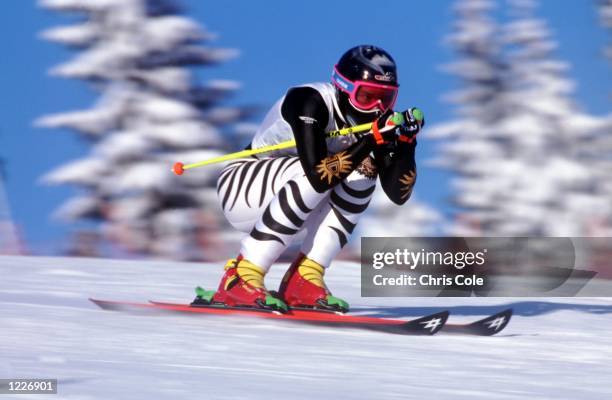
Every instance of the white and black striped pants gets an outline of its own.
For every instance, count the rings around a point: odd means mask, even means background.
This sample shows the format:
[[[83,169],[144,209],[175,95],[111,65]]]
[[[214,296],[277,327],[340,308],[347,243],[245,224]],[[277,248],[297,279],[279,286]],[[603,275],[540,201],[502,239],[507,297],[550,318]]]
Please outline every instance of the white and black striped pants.
[[[343,181],[332,189],[322,193],[316,192],[307,179],[297,156],[286,156],[276,158],[244,159],[228,164],[221,172],[217,185],[218,195],[226,218],[236,229],[249,234],[242,240],[240,254],[249,261],[267,270],[300,232],[305,234],[300,250],[309,258],[327,267],[347,242],[361,215],[367,208],[375,188],[376,176],[371,169],[362,169],[366,162],[372,163],[369,158]]]

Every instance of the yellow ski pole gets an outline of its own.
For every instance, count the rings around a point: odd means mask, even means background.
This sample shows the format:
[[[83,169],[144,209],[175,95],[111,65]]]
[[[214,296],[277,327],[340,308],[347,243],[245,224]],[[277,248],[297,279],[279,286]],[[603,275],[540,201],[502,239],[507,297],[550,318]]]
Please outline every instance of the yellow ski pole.
[[[244,150],[226,155],[195,163],[189,164],[184,164],[180,162],[175,163],[172,170],[176,175],[182,175],[185,170],[204,166],[240,158],[247,157],[257,154],[278,150],[289,148],[296,146],[295,140],[290,140],[276,144],[255,149]],[[327,138],[342,136],[367,132],[371,129],[373,123],[367,123],[333,131],[326,133]],[[397,126],[403,123],[404,119],[401,113],[395,113],[392,118],[392,120]]]

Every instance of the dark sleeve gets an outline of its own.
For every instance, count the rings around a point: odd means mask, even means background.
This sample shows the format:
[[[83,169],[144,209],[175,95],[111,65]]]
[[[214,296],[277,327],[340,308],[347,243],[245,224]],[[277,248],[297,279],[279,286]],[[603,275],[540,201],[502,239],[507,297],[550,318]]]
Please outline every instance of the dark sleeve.
[[[375,151],[375,158],[382,188],[390,200],[394,203],[400,205],[404,204],[410,197],[416,181],[416,169],[415,154],[416,140],[411,144],[400,142],[399,141],[392,154],[381,151]]]
[[[307,178],[315,190],[320,193],[327,191],[345,179],[361,162],[371,151],[374,143],[370,135],[367,135],[356,143],[344,150],[335,154],[328,155],[325,133],[325,128],[328,124],[329,111],[320,93],[311,87],[297,87],[289,90],[281,107],[281,115],[291,126],[296,142],[298,155]]]

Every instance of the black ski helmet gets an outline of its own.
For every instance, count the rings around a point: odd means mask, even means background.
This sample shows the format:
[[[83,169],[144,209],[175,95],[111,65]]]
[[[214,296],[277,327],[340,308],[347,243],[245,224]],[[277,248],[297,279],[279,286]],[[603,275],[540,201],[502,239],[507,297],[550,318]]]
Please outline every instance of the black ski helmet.
[[[371,45],[361,45],[349,49],[340,59],[333,70],[332,81],[336,87],[336,92],[340,110],[352,125],[370,122],[386,109],[379,106],[373,106],[366,108],[360,107],[356,95],[360,86],[365,86],[373,88],[382,88],[382,94],[384,102],[384,107],[392,108],[397,94],[398,83],[397,76],[397,68],[394,60],[391,55],[381,48]]]

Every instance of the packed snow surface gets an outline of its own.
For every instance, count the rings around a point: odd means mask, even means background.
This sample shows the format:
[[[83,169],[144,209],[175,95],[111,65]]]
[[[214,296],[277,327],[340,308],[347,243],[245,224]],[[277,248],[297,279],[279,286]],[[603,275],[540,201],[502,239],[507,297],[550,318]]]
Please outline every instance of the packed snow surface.
[[[612,385],[607,383],[612,375],[612,300],[600,298],[566,299],[402,298],[360,298],[359,265],[339,262],[330,269],[327,280],[336,295],[347,298],[356,313],[407,319],[447,308],[452,312],[450,322],[467,322],[511,305],[516,313],[506,330],[494,337],[451,336],[415,337],[347,329],[311,326],[254,318],[175,314],[141,315],[99,310],[88,298],[140,301],[151,299],[187,302],[191,300],[194,285],[216,286],[223,264],[210,264],[0,256],[0,378],[58,378],[59,384],[58,399],[175,399],[191,398],[220,399],[527,399],[612,399]],[[271,288],[277,285],[286,265],[275,266],[266,281]],[[15,400],[38,399],[39,395],[17,395]]]

